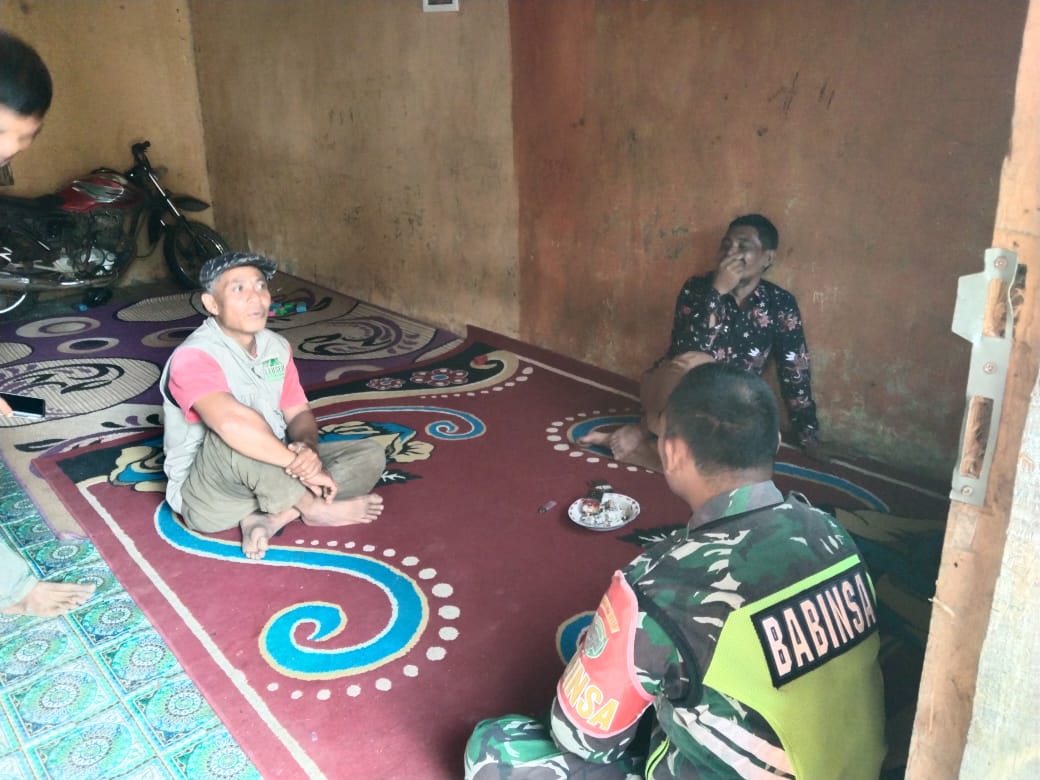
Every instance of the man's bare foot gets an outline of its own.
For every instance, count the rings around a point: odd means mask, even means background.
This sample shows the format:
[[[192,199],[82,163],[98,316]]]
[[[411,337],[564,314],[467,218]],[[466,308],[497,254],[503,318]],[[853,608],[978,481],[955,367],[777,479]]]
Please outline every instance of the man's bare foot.
[[[614,431],[592,431],[586,435],[578,438],[577,443],[582,446],[596,446],[610,448],[610,442]]]
[[[383,497],[376,494],[371,494],[335,500],[329,504],[308,493],[298,505],[303,523],[316,526],[340,526],[354,524],[369,523],[378,518],[383,509]]]
[[[16,603],[0,609],[4,614],[19,614],[42,617],[51,617],[63,615],[86,602],[95,593],[95,585],[75,583],[41,581],[37,583],[23,599]]]
[[[593,431],[577,440],[577,443],[583,446],[597,446],[610,449],[616,459],[621,460],[630,451],[636,448],[646,436],[640,425],[630,423],[607,431]]]
[[[648,435],[640,424],[629,423],[611,431],[594,431],[578,439],[578,444],[585,446],[598,446],[610,449],[614,459],[620,462],[660,471],[662,467],[654,439]]]
[[[254,560],[259,560],[263,558],[269,546],[269,541],[280,529],[300,516],[296,508],[291,508],[282,512],[271,514],[258,513],[249,515],[240,522],[242,537],[242,550],[247,557]]]
[[[615,459],[624,462],[629,462],[632,455],[650,441],[647,433],[639,424],[626,424],[614,431],[610,441],[610,447]]]
[[[578,443],[584,446],[597,446],[609,448],[617,461],[627,462],[631,453],[638,449],[648,438],[647,434],[639,424],[630,423],[608,432],[595,431],[578,439]]]

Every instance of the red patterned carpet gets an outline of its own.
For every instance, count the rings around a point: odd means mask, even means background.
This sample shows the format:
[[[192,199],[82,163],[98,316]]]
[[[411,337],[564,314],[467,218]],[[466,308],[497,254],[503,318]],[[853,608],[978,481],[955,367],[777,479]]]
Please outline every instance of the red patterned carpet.
[[[380,372],[310,379],[308,388],[325,437],[377,437],[391,458],[381,488],[388,509],[373,525],[323,530],[292,523],[263,560],[255,563],[242,557],[236,532],[205,538],[186,531],[162,503],[161,435],[155,428],[102,437],[93,445],[44,453],[33,464],[79,522],[265,777],[458,778],[464,741],[477,719],[508,712],[538,712],[549,703],[563,660],[615,568],[627,563],[644,544],[686,520],[687,511],[657,474],[622,466],[572,444],[582,432],[634,413],[633,383],[494,334],[472,330],[467,340],[433,351],[438,356]],[[835,511],[860,539],[878,584],[886,630],[890,710],[897,730],[912,703],[947,504],[943,496],[838,463],[821,471],[785,447],[776,481]],[[586,492],[590,480],[605,480],[640,504],[641,512],[631,525],[609,532],[590,531],[567,519],[567,505]]]

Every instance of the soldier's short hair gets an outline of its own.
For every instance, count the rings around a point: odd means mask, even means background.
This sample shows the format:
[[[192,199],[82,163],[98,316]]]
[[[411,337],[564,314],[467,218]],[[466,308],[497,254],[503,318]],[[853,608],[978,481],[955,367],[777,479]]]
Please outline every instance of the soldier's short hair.
[[[772,469],[778,444],[779,426],[779,411],[773,391],[762,378],[752,372],[731,364],[712,362],[695,367],[684,375],[669,398],[666,407],[666,437],[679,437],[687,444],[699,470],[704,474],[713,475],[728,471],[767,467]]]

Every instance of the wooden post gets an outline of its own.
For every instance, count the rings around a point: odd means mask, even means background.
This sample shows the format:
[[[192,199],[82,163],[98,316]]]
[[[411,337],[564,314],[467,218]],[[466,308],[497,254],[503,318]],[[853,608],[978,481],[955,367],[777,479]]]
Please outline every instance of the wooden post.
[[[986,692],[976,690],[979,657],[993,608],[994,587],[1002,561],[1024,424],[1040,361],[1040,170],[1040,30],[1040,0],[1030,0],[1019,66],[1011,135],[1002,173],[992,246],[1015,250],[1027,271],[1021,303],[1015,307],[1017,318],[1002,411],[992,464],[985,504],[979,507],[954,501],[949,516],[935,597],[906,775],[907,780],[928,780],[958,777],[976,697]],[[1040,618],[1034,611],[1031,625],[1020,627],[1022,647],[1035,637]],[[1040,545],[1022,554],[1037,556]],[[1040,479],[1035,469],[1027,478]]]

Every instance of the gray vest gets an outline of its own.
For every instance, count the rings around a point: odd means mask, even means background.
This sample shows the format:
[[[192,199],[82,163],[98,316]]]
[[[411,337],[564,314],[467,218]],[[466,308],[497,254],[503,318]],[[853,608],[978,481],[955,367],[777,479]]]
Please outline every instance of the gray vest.
[[[253,358],[237,343],[225,334],[211,316],[189,336],[175,351],[186,348],[198,349],[213,357],[222,369],[231,392],[236,400],[260,413],[278,438],[285,439],[286,423],[280,408],[280,403],[286,368],[291,358],[291,347],[284,337],[265,329],[256,335],[257,358]],[[165,498],[175,511],[181,511],[181,486],[187,477],[199,446],[208,429],[203,422],[188,423],[183,410],[177,406],[168,389],[172,355],[161,374],[160,387],[163,398],[165,469],[168,480]]]

